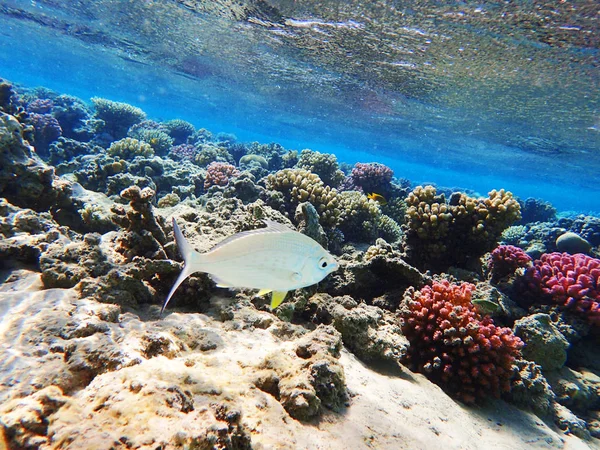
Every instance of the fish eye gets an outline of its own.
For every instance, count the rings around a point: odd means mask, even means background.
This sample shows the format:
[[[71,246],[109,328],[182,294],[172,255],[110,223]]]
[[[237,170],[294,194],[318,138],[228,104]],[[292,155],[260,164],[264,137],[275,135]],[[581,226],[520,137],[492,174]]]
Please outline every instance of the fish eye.
[[[319,262],[319,266],[324,269],[325,268],[328,266],[328,263],[326,259],[325,258],[321,258],[321,260]]]

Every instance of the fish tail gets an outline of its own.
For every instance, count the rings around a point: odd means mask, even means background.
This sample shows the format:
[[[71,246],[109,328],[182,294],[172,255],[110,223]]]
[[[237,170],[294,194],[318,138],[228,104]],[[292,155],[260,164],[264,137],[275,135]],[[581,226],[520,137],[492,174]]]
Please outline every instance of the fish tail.
[[[203,255],[193,249],[193,248],[185,238],[176,222],[175,218],[173,218],[173,228],[176,242],[180,253],[184,260],[184,266],[180,274],[167,297],[162,307],[160,314],[162,315],[173,295],[177,289],[187,277],[196,272],[202,271],[203,263]]]

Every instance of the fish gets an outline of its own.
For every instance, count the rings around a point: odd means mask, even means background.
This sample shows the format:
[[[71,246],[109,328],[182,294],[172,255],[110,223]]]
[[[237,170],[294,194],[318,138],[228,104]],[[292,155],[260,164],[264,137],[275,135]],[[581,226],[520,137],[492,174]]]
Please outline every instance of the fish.
[[[487,299],[472,299],[471,302],[478,308],[481,313],[486,314],[491,314],[495,312],[500,308],[499,304]]]
[[[259,289],[259,295],[272,294],[270,305],[272,310],[278,307],[284,300],[288,291],[314,285],[339,268],[339,264],[332,255],[313,239],[276,222],[265,220],[266,227],[238,233],[227,238],[205,253],[198,253],[184,237],[174,217],[173,226],[176,243],[184,261],[184,267],[167,297],[161,310],[161,316],[173,295],[182,282],[193,273],[202,272],[209,274],[218,287]]]
[[[366,195],[368,198],[377,202],[381,205],[385,205],[387,204],[387,200],[382,195],[375,193],[370,193]]]

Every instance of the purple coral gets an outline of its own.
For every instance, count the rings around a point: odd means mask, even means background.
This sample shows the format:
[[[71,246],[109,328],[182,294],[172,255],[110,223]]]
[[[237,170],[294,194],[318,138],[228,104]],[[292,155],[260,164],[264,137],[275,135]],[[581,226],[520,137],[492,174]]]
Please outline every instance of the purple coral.
[[[172,147],[170,150],[169,155],[172,159],[182,161],[193,161],[198,151],[198,150],[194,145],[186,144],[183,144]]]
[[[51,143],[59,138],[62,134],[62,130],[60,124],[52,115],[32,113],[29,116],[30,121],[34,128],[34,138],[36,150],[41,153],[46,153]]]
[[[204,183],[204,188],[207,189],[215,185],[222,186],[226,186],[231,178],[239,175],[238,171],[233,165],[221,162],[213,162],[208,165],[206,177]]]
[[[27,107],[28,111],[33,113],[44,114],[48,113],[53,109],[54,105],[53,101],[49,99],[37,99],[29,103]]]
[[[525,268],[531,265],[532,260],[530,256],[525,253],[521,248],[510,245],[501,245],[492,251],[489,266],[492,276],[492,280],[496,281],[514,274],[518,268]]]
[[[380,193],[384,193],[389,190],[391,181],[393,176],[393,171],[388,167],[379,163],[356,163],[352,170],[351,177],[355,185],[361,187],[365,192],[369,193],[373,192]]]

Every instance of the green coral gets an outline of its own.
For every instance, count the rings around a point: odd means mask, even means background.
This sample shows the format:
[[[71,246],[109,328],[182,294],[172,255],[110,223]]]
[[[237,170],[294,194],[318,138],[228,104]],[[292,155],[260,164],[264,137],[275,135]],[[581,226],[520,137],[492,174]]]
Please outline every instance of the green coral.
[[[346,239],[361,242],[372,242],[377,238],[379,230],[379,225],[382,214],[379,206],[376,201],[371,201],[362,193],[355,191],[347,191],[340,193],[342,210],[338,227],[344,234]]]
[[[379,236],[386,240],[388,242],[395,242],[399,240],[402,235],[401,228],[395,220],[387,215],[381,214],[379,218],[378,225]]]
[[[330,227],[335,227],[338,221],[341,212],[339,195],[336,189],[330,187],[325,185],[318,175],[312,173],[304,169],[284,169],[268,176],[266,180],[267,188],[273,191],[277,191],[283,193],[284,201],[283,206],[290,217],[294,217],[295,210],[298,205],[303,202],[310,202],[316,209],[319,215],[319,221],[323,226]]]
[[[202,167],[207,167],[210,163],[215,162],[225,162],[230,164],[234,164],[234,159],[232,156],[225,148],[211,144],[203,144],[200,151],[196,154],[195,160],[196,164]]]
[[[389,199],[385,205],[380,205],[381,207],[382,213],[392,218],[396,223],[400,224],[404,224],[406,212],[408,207],[405,200],[396,196],[395,198]]]
[[[344,173],[339,168],[336,156],[331,154],[322,153],[308,149],[301,150],[298,167],[308,170],[318,175],[325,184],[333,187],[337,187],[341,184],[345,177]]]
[[[122,159],[127,160],[131,160],[137,156],[150,157],[154,155],[154,151],[150,145],[144,142],[131,138],[125,138],[115,142],[108,148],[107,153],[112,156],[117,156]]]
[[[157,154],[162,155],[167,153],[173,145],[174,139],[165,132],[159,129],[145,128],[134,129],[129,131],[129,136],[149,144]]]
[[[503,243],[511,245],[517,245],[521,239],[525,235],[527,231],[527,227],[523,225],[514,225],[516,226],[511,226],[502,232],[501,238]]]
[[[93,102],[96,112],[96,116],[105,122],[104,131],[110,132],[116,139],[121,138],[126,136],[128,128],[146,119],[146,114],[139,108],[126,103],[116,102],[102,98],[95,97],[90,100]]]

